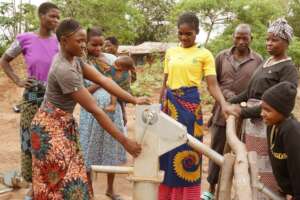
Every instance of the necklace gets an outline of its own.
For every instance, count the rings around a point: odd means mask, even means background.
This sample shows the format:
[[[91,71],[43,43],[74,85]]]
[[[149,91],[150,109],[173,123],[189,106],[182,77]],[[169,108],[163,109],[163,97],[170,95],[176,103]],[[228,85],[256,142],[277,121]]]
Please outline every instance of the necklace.
[[[278,128],[274,125],[273,125],[271,130],[270,141],[270,150],[272,155],[276,158],[280,160],[288,159],[286,158],[288,157],[286,153],[282,153],[274,152],[275,142],[277,136],[278,130]]]

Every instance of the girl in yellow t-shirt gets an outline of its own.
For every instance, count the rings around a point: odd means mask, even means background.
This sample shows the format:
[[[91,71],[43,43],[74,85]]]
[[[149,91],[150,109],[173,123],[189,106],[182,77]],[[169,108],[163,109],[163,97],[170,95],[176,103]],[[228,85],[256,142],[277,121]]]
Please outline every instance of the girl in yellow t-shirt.
[[[214,59],[210,51],[204,48],[199,48],[195,42],[196,36],[199,32],[199,21],[196,15],[192,13],[184,13],[179,17],[177,25],[178,27],[178,36],[181,46],[169,49],[166,53],[165,59],[164,76],[163,86],[161,91],[160,100],[162,103],[162,110],[173,118],[187,127],[188,133],[202,141],[202,126],[203,122],[201,110],[200,97],[198,88],[204,76],[207,83],[209,92],[222,107],[225,114],[230,113],[231,110],[224,98],[217,83]],[[186,200],[199,200],[200,195],[201,169],[202,162],[201,155],[193,150],[186,144],[185,144],[165,154],[160,157],[160,168],[165,171],[165,178],[159,189],[159,200],[173,200],[177,199]]]

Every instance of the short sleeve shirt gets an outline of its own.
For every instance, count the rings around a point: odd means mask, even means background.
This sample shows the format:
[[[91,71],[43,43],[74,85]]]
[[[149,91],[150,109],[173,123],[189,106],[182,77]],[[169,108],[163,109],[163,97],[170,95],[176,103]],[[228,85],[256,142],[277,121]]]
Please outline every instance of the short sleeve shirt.
[[[177,47],[171,48],[167,50],[164,63],[164,73],[168,74],[167,87],[171,89],[177,89],[181,87],[190,87],[194,86],[199,87],[203,78],[203,77],[211,75],[216,75],[215,64],[214,58],[211,52],[205,48],[199,47],[196,45],[189,48]]]
[[[65,111],[72,113],[76,104],[76,102],[71,98],[70,94],[77,91],[83,87],[84,87],[83,82],[82,68],[83,66],[82,62],[78,58],[72,63],[67,60],[59,53],[55,57],[49,73],[45,99],[59,108]]]
[[[35,33],[30,32],[26,32],[18,35],[16,39],[6,51],[5,54],[13,58],[17,57],[18,55],[22,53],[25,59],[27,70],[28,76],[34,77],[38,80],[43,82],[47,82],[48,73],[54,56],[56,55],[59,49],[59,44],[57,39],[55,35],[53,35],[47,38],[41,38]]]

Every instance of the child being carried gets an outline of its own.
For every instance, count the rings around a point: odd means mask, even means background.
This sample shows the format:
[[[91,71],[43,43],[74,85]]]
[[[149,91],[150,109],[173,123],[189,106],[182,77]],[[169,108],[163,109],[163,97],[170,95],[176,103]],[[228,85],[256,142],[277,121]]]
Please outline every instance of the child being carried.
[[[110,69],[105,72],[105,75],[112,78],[121,88],[129,92],[130,92],[131,77],[131,73],[135,71],[134,63],[133,59],[129,56],[120,56],[115,60],[114,64],[110,68]],[[111,96],[111,101],[109,105],[105,108],[103,109],[107,112],[113,112],[116,110],[117,100],[118,100],[120,104],[121,106],[124,120],[124,124],[126,124],[126,123],[125,102],[119,101],[115,96]]]

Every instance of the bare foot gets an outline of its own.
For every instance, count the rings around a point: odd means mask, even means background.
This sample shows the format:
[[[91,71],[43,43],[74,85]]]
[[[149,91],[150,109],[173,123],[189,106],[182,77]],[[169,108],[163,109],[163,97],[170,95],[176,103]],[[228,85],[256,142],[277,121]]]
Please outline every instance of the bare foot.
[[[116,106],[114,105],[109,105],[103,109],[107,112],[115,112],[116,108]]]

